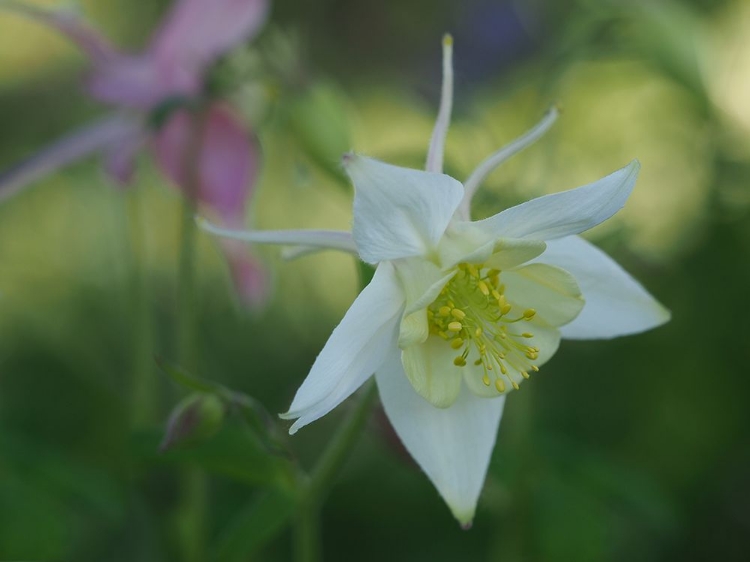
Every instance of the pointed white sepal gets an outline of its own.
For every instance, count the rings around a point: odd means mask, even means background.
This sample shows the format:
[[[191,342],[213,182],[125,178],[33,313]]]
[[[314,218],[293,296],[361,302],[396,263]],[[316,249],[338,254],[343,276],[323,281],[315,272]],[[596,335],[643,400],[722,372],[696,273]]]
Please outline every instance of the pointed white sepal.
[[[535,260],[563,268],[575,277],[584,297],[585,305],[576,319],[561,328],[562,337],[569,339],[606,339],[643,332],[666,323],[670,318],[670,312],[650,295],[640,284],[600,249],[577,235],[547,242],[547,250]]]
[[[426,256],[434,253],[463,195],[463,187],[458,181],[446,175],[395,166],[354,154],[344,156],[344,166],[355,187],[353,227],[353,234],[359,254],[365,262],[373,264],[381,261],[417,256]]]
[[[495,441],[504,404],[504,397],[488,399],[476,396],[463,386],[456,401],[448,408],[436,408],[415,391],[407,379],[402,367],[400,354],[396,349],[375,374],[384,409],[401,441],[438,490],[456,518],[463,525],[470,524],[474,516],[478,500],[486,475]]]
[[[285,419],[297,419],[290,429],[290,434],[328,413],[360,387],[380,366],[390,350],[396,348],[397,327],[404,300],[391,264],[385,263],[379,266],[371,282],[360,294],[349,309],[339,325],[334,330],[296,394],[288,412],[280,415]]]
[[[580,233],[597,225],[609,218],[623,207],[635,184],[640,167],[639,161],[635,160],[627,166],[593,183],[574,189],[537,198],[508,209],[486,219],[474,223],[474,227],[482,228],[488,237],[526,238],[545,241]]]

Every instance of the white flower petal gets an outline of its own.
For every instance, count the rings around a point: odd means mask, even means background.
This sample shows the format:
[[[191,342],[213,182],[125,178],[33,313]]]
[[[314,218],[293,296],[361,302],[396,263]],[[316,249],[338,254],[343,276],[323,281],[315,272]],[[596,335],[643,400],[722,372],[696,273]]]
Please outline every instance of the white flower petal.
[[[465,193],[458,211],[459,216],[466,220],[470,219],[470,207],[473,196],[481,184],[491,172],[513,156],[537,141],[551,128],[559,115],[557,108],[552,107],[544,116],[540,122],[523,135],[497,151],[484,160],[472,173],[464,183]]]
[[[444,174],[432,173],[395,166],[353,154],[347,154],[344,159],[344,165],[355,186],[353,233],[360,256],[366,262],[371,263],[408,257],[429,255],[433,252],[444,233],[463,194],[463,187],[458,181]]]
[[[552,327],[558,327],[572,321],[584,307],[584,301],[575,278],[569,273],[561,268],[539,263],[534,263],[501,274],[500,281],[506,286],[505,293],[508,301],[513,307],[509,316],[520,317],[526,309],[532,309],[536,311],[534,322]],[[523,327],[524,320],[518,325]]]
[[[405,315],[425,308],[435,300],[442,289],[451,278],[456,274],[456,270],[446,273],[429,261],[421,259],[408,259],[393,262],[397,276],[405,293],[406,301]]]
[[[609,218],[623,207],[634,186],[641,165],[635,160],[625,167],[591,184],[574,189],[537,198],[511,208],[491,217],[474,223],[478,227],[483,229],[488,236],[548,240],[582,232],[591,228]]]
[[[543,241],[537,240],[511,239],[501,239],[495,243],[492,256],[485,263],[485,267],[504,270],[516,267],[540,255],[544,252],[546,245]]]
[[[445,408],[454,403],[460,391],[463,372],[460,367],[454,365],[453,360],[461,352],[452,349],[447,341],[435,336],[430,336],[422,343],[405,348],[402,353],[402,364],[407,377],[413,388],[426,400],[436,407]]]
[[[392,267],[386,263],[378,267],[370,284],[362,291],[333,332],[314,364],[309,374],[297,392],[288,412],[280,416],[285,419],[298,418],[291,428],[289,433],[294,433],[300,428],[323,416],[345,399],[367,380],[382,363],[390,349],[396,349],[396,329],[399,316],[403,306],[403,298]]]
[[[576,278],[586,303],[578,317],[569,324],[561,328],[562,337],[572,339],[605,339],[642,332],[666,323],[670,318],[670,312],[658,302],[633,278],[608,256],[596,247],[577,235],[548,242],[547,250],[536,260],[564,268]]]
[[[429,172],[443,172],[444,145],[447,133],[450,124],[453,94],[453,68],[452,63],[453,39],[451,35],[447,34],[443,38],[443,77],[440,104],[437,118],[429,146],[425,169]]]
[[[461,390],[458,399],[448,408],[442,409],[434,407],[417,393],[408,381],[401,365],[400,353],[392,353],[376,374],[376,378],[382,402],[390,421],[405,447],[434,484],[454,515],[463,526],[471,523],[485,478],[504,405],[504,397],[499,397],[491,400],[478,398],[465,388]]]

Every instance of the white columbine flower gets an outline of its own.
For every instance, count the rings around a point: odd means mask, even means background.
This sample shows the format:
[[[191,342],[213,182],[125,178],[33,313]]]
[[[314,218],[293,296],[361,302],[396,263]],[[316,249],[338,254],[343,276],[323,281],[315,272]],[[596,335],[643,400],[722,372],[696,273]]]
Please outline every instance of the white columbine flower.
[[[573,339],[609,338],[641,332],[666,322],[670,315],[643,287],[600,250],[576,235],[611,217],[622,208],[635,183],[639,165],[637,161],[587,186],[534,199],[474,223],[468,218],[471,198],[480,182],[501,163],[539,138],[553,123],[558,113],[553,108],[534,129],[483,161],[464,184],[442,173],[443,148],[452,105],[452,40],[448,35],[444,41],[443,88],[439,114],[429,148],[425,172],[396,166],[348,153],[342,162],[355,187],[352,233],[328,231],[228,231],[203,223],[204,228],[215,233],[261,243],[297,245],[296,255],[327,247],[356,253],[367,263],[378,265],[372,282],[359,295],[329,339],[283,418],[295,419],[290,434],[331,411],[375,374],[384,409],[402,442],[439,491],[461,524],[471,523],[493,449],[506,396],[537,371],[557,350],[561,337]]]

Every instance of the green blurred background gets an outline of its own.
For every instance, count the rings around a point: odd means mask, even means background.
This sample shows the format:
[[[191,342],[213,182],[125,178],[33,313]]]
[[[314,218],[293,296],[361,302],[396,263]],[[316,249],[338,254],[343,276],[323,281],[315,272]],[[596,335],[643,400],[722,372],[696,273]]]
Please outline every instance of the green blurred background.
[[[400,448],[381,411],[375,413],[323,511],[324,560],[401,561],[442,560],[559,561],[747,560],[750,555],[749,321],[750,253],[750,2],[739,0],[556,1],[319,0],[275,3],[270,24],[255,45],[226,60],[217,74],[260,136],[265,160],[250,222],[261,228],[315,227],[348,228],[351,199],[337,166],[339,153],[351,148],[394,163],[421,167],[436,110],[440,84],[440,37],[448,30],[455,36],[456,106],[446,154],[446,172],[462,180],[485,156],[535,123],[552,102],[562,105],[563,116],[546,138],[492,175],[477,199],[474,216],[481,217],[532,196],[585,184],[638,157],[644,166],[637,186],[624,211],[588,235],[629,270],[674,313],[671,323],[648,334],[611,341],[565,343],[549,365],[509,401],[473,530],[461,531],[427,479]],[[151,561],[190,559],[180,549],[185,522],[197,509],[188,482],[200,482],[199,526],[206,560],[289,560],[291,532],[284,526],[253,519],[252,507],[275,480],[274,461],[232,433],[233,420],[209,443],[161,456],[155,450],[170,411],[187,393],[158,370],[151,356],[174,360],[180,199],[143,155],[134,188],[122,192],[108,183],[95,159],[75,164],[0,205],[0,560]],[[265,311],[246,312],[235,301],[226,269],[211,238],[201,235],[199,266],[200,375],[262,400],[271,413],[284,411],[323,343],[358,291],[352,258],[328,253],[284,263],[275,250],[260,249],[274,276],[275,292]],[[80,93],[83,57],[53,32],[0,13],[0,170],[105,111]],[[142,46],[169,3],[162,1],[88,0],[82,10],[121,46]],[[348,403],[288,441],[302,467],[310,466],[348,409]],[[260,59],[274,72],[254,72]],[[256,548],[257,531],[271,540]]]

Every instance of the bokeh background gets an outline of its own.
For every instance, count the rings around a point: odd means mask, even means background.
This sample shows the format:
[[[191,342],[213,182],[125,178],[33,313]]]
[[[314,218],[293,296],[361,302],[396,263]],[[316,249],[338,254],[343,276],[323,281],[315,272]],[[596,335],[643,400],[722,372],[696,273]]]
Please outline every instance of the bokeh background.
[[[448,30],[455,36],[456,104],[446,155],[447,172],[462,180],[485,156],[535,123],[552,102],[564,108],[559,122],[544,139],[493,174],[478,198],[474,214],[480,218],[523,199],[588,183],[639,157],[644,168],[625,210],[587,235],[619,261],[673,312],[672,323],[644,335],[600,342],[567,342],[538,376],[510,398],[473,529],[461,531],[427,479],[400,448],[382,413],[375,412],[322,513],[324,560],[650,561],[747,560],[750,555],[750,362],[750,221],[750,2],[739,0],[466,0],[320,0],[314,2],[275,2],[270,23],[257,42],[224,61],[216,73],[261,139],[265,163],[249,222],[261,228],[349,227],[351,195],[338,167],[338,154],[351,148],[388,161],[419,168],[423,163],[440,89],[440,38]],[[194,559],[281,561],[291,559],[291,530],[280,523],[254,520],[252,508],[276,477],[273,461],[227,426],[208,442],[161,456],[155,451],[170,411],[187,393],[159,370],[151,356],[174,360],[180,198],[143,156],[134,188],[122,192],[107,182],[95,158],[68,167],[0,205],[0,560],[152,561]],[[284,263],[275,249],[259,250],[273,272],[275,292],[264,311],[246,311],[237,302],[215,242],[202,234],[199,249],[199,375],[261,400],[272,413],[284,411],[327,337],[357,293],[357,269],[351,257],[326,253]],[[0,12],[0,170],[105,111],[80,93],[84,58],[64,40],[38,26]],[[82,11],[121,46],[141,47],[167,6],[167,1],[88,0]],[[351,406],[346,404],[288,441],[299,463],[308,468]],[[189,538],[198,550],[184,554],[185,518],[197,517],[200,536]]]

